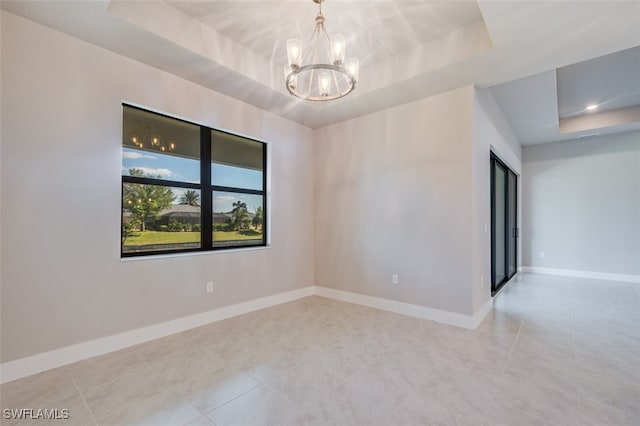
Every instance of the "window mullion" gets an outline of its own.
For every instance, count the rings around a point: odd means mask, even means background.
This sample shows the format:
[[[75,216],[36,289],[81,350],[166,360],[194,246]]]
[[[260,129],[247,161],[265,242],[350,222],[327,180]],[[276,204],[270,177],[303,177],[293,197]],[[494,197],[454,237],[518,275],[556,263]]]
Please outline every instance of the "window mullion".
[[[200,160],[202,189],[201,198],[201,219],[202,223],[201,226],[202,232],[201,237],[202,249],[207,250],[213,248],[212,235],[213,231],[212,226],[212,193],[211,170],[211,130],[203,126],[201,129],[201,162]]]

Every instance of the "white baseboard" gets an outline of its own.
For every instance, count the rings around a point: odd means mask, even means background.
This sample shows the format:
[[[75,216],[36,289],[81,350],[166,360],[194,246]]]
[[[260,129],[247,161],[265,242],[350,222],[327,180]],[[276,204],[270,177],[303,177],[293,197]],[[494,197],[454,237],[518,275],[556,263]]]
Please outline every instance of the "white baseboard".
[[[640,283],[640,275],[621,274],[574,270],[539,267],[523,266],[521,268],[523,272],[535,273],[540,274],[584,278],[596,279],[614,281],[619,281],[636,283]]]
[[[306,297],[314,294],[314,286],[307,287],[273,295],[169,321],[101,338],[88,341],[0,364],[0,383],[4,383],[34,374],[97,356],[102,355],[142,343],[243,314]]]
[[[480,309],[473,317],[474,324],[473,329],[477,328],[480,324],[493,308],[493,300],[495,300],[491,297]]]
[[[476,315],[472,316],[401,302],[349,292],[324,287],[316,286],[313,294],[325,297],[387,311],[429,320],[470,329],[475,329],[492,308],[492,298],[487,302]]]
[[[225,307],[109,336],[88,341],[0,364],[0,383],[4,383],[94,357],[102,355],[136,345],[225,319],[314,295],[322,296],[342,301],[438,322],[470,329],[475,329],[492,308],[492,299],[488,300],[474,316],[451,312],[380,298],[316,286],[307,287],[273,295]]]

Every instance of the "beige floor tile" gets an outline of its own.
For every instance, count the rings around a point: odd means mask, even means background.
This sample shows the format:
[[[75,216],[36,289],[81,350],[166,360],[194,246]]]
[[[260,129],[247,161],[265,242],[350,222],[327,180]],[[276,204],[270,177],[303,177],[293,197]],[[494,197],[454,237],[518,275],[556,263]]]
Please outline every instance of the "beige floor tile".
[[[302,406],[304,410],[311,413],[324,422],[331,424],[358,425],[390,425],[402,423],[402,410],[400,406],[401,398],[393,393],[387,394],[383,393],[379,387],[366,388],[348,381],[337,387],[333,392],[326,394],[315,400],[303,401]]]
[[[302,360],[307,362],[317,368],[324,371],[339,377],[345,379],[367,366],[366,362],[375,354],[360,352],[352,346],[343,344],[330,347],[320,346],[314,346],[314,348],[303,355]]]
[[[554,335],[538,335],[534,337],[528,335],[523,334],[519,335],[512,352],[512,356],[516,362],[524,358],[532,359],[537,365],[541,366],[546,363],[552,365],[556,364],[565,365],[575,363],[575,351],[573,342],[570,340],[563,340],[558,338]]]
[[[517,408],[506,404],[497,404],[494,406],[492,405],[483,423],[482,424],[486,426],[550,426],[560,423],[548,423],[547,418],[540,418],[533,414],[528,413]]]
[[[186,331],[148,342],[131,348],[142,360],[150,364],[163,361],[174,357],[186,350],[198,345],[198,342],[203,340],[202,333],[202,327],[199,327],[197,332]]]
[[[511,352],[507,349],[503,349],[496,345],[492,342],[479,340],[472,344],[468,341],[461,341],[452,348],[448,355],[448,359],[457,362],[461,365],[472,367],[479,371],[489,374],[498,375],[502,373],[506,366]]]
[[[547,316],[542,315],[537,317],[531,316],[527,316],[520,331],[520,335],[524,334],[531,337],[548,336],[553,336],[560,340],[569,341],[573,338],[573,326],[571,318],[559,320],[547,317]]]
[[[569,394],[578,394],[578,385],[575,381],[574,372],[577,367],[574,362],[566,361],[561,361],[563,358],[556,358],[556,362],[550,362],[546,358],[540,358],[533,355],[514,351],[507,365],[507,367],[502,377],[503,381],[510,381],[519,385],[531,383],[541,387],[554,389]]]
[[[140,374],[120,378],[106,384],[90,388],[81,392],[94,416],[98,420],[114,413],[139,404],[145,404],[156,395],[169,387],[166,381],[158,375]]]
[[[111,381],[128,375],[140,373],[149,372],[148,368],[144,362],[137,356],[135,350],[127,349],[82,361],[68,366],[67,370],[80,390],[107,383]]]
[[[224,368],[207,373],[185,382],[176,385],[176,388],[182,397],[186,399],[201,412],[205,413],[221,406],[239,396],[257,387],[259,383],[239,370]]]
[[[604,403],[600,401],[581,399],[580,403],[582,424],[586,426],[617,425],[615,426],[637,426],[640,415],[640,406],[631,407],[615,403],[611,404]]]
[[[484,415],[489,408],[488,404],[484,406],[480,406],[466,398],[470,395],[451,392],[440,391],[438,392],[424,392],[420,394],[413,394],[409,395],[399,404],[398,419],[390,424],[407,425],[471,426],[481,424]]]
[[[8,408],[45,408],[49,404],[65,397],[75,395],[78,391],[66,369],[63,367],[41,373],[0,385],[0,405],[3,409]]]
[[[450,395],[455,394],[460,396],[479,411],[484,412],[489,406],[493,396],[496,392],[499,381],[499,376],[484,373],[467,366],[458,364],[452,361],[449,361],[434,368],[431,374],[431,380],[435,379],[436,385],[432,388],[438,393]]]
[[[322,424],[318,419],[310,414],[303,412],[292,402],[273,391],[261,386],[248,392],[206,415],[217,425],[292,425],[317,425]]]
[[[549,388],[542,387],[532,383],[520,383],[503,380],[499,385],[496,393],[493,399],[492,408],[514,409],[528,414],[532,417],[541,420],[547,424],[576,425],[581,425],[580,414],[579,397],[575,394],[568,394]]]
[[[593,372],[594,375],[602,374],[613,379],[619,376],[621,380],[633,378],[640,384],[640,352],[633,345],[602,345],[599,352],[594,346],[587,350],[584,347],[576,348],[576,362],[585,370]],[[606,349],[610,351],[607,354],[603,353]]]
[[[296,403],[300,403],[307,400],[313,400],[325,394],[330,392],[343,382],[343,379],[315,367],[303,361],[298,361],[291,364],[281,365],[270,370],[267,374],[263,375],[261,381],[268,386]]]
[[[201,416],[185,425],[186,426],[214,426],[214,425],[207,417],[203,416]]]
[[[633,424],[640,414],[640,289],[627,283],[520,274],[494,299],[494,309],[476,330],[468,330],[319,297],[310,297],[234,318],[2,385],[2,408],[69,408],[73,417],[60,425],[92,424],[94,416],[100,424],[128,424],[212,426],[256,424],[451,425],[614,425]]]
[[[98,419],[98,425],[103,426],[174,426],[187,424],[196,419],[201,417],[201,413],[190,404],[181,398],[178,393],[171,389],[160,390],[160,391],[152,396],[136,403],[128,407],[123,410],[117,411],[105,417]]]
[[[600,401],[607,404],[617,406],[623,406],[636,411],[640,414],[638,409],[640,398],[640,382],[637,375],[631,375],[625,376],[607,371],[596,371],[589,369],[585,369],[584,366],[579,366],[572,371],[573,377],[573,381],[577,384],[579,395],[584,399]]]
[[[216,352],[211,349],[206,349],[196,345],[193,345],[175,353],[175,356],[167,356],[159,358],[149,363],[150,368],[157,374],[161,375],[170,383],[177,383],[200,376],[208,372],[217,370],[228,366],[227,362]]]

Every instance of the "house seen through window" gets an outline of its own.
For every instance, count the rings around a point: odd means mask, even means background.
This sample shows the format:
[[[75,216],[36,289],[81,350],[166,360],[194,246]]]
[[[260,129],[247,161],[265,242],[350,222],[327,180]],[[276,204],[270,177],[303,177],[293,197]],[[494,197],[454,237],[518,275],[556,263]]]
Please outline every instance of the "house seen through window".
[[[122,211],[121,256],[128,256],[266,245],[266,144],[261,142],[125,105],[123,109],[122,170]]]

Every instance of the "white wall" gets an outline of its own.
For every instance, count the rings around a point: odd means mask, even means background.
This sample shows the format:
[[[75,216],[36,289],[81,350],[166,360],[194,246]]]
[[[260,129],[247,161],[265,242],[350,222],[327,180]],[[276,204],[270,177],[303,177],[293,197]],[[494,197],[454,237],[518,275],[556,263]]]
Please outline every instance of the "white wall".
[[[473,141],[473,228],[472,232],[473,260],[473,301],[474,311],[480,309],[491,296],[491,214],[490,191],[490,152],[493,152],[511,168],[516,174],[521,175],[521,147],[490,90],[476,88],[474,92]],[[518,212],[519,218],[517,222],[521,223],[520,212],[520,207]],[[519,188],[518,192],[519,199],[521,192]],[[481,278],[485,284],[481,286]],[[521,206],[520,198],[517,205]],[[518,256],[519,263],[522,256]],[[519,178],[519,187],[522,182]],[[518,254],[522,251],[518,248]]]
[[[467,315],[473,314],[470,286],[471,272],[471,162],[473,87],[468,87],[325,127],[317,130],[315,150],[316,165],[316,285],[350,292],[389,299]],[[399,274],[399,285],[393,285],[391,281],[392,274]]]
[[[2,11],[2,43],[1,218],[2,222],[1,357],[2,362],[271,294],[314,284],[313,180],[313,131],[172,75],[86,43]],[[122,104],[125,100],[213,127],[217,127],[271,142],[271,249],[129,261],[119,259]],[[213,280],[217,287],[213,295],[204,294],[205,282]]]
[[[525,147],[523,151],[523,228],[524,254],[523,262],[525,266],[640,276],[640,131]],[[544,251],[544,259],[539,255]]]

